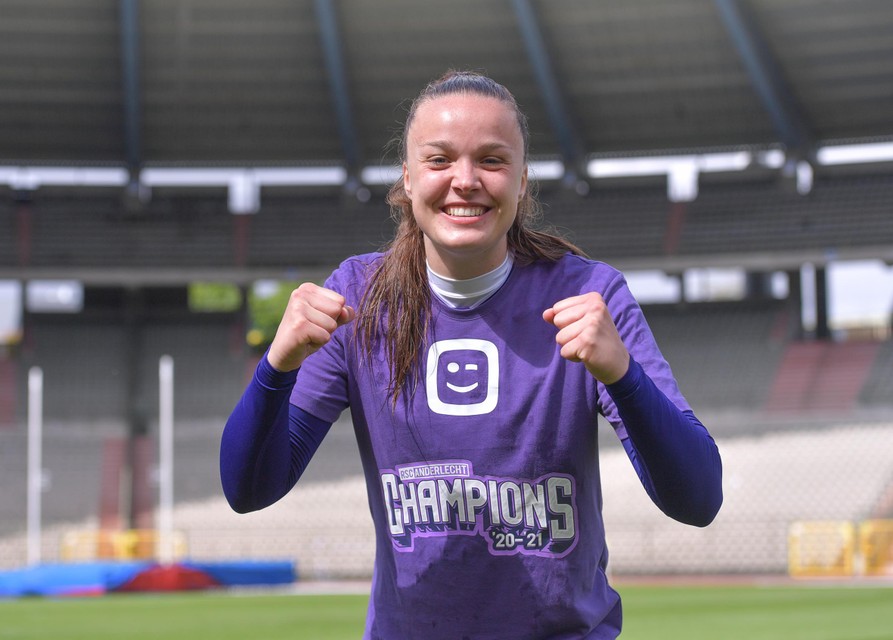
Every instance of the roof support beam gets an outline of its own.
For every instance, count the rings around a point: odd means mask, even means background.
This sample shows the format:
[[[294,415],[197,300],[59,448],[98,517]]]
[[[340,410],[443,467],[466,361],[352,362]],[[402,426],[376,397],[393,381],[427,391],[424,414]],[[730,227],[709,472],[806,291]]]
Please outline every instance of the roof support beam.
[[[723,23],[750,77],[751,81],[772,121],[775,129],[790,155],[812,161],[816,145],[812,131],[804,111],[785,80],[781,69],[770,50],[744,0],[714,0]]]
[[[574,126],[562,92],[556,80],[548,50],[545,44],[537,17],[529,0],[513,0],[512,4],[522,37],[529,61],[533,69],[539,90],[544,99],[551,127],[557,138],[565,166],[564,184],[585,193],[588,189],[584,180],[585,172],[583,168],[584,154],[580,142],[582,138]]]
[[[347,174],[346,189],[362,199],[367,190],[361,186],[360,178],[361,168],[361,155],[358,143],[359,137],[355,122],[348,85],[347,74],[342,48],[342,40],[333,0],[315,0],[315,9],[320,30],[324,57],[331,93],[334,103],[340,140],[345,159]]]
[[[143,199],[139,177],[143,161],[140,66],[139,17],[139,0],[119,0],[119,12],[124,120],[125,161],[129,175],[127,190],[128,201],[137,202]]]

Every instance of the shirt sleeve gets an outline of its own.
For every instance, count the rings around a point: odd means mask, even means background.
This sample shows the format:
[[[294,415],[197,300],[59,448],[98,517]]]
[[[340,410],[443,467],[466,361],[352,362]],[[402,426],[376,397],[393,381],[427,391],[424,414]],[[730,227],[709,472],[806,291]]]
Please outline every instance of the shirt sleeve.
[[[625,426],[624,447],[644,487],[657,506],[667,515],[681,522],[697,526],[706,526],[714,519],[722,503],[722,465],[718,450],[712,437],[691,410],[682,410],[667,398],[645,372],[639,363],[631,358],[628,372],[622,379],[606,387]]]
[[[226,423],[221,439],[220,456],[220,472],[223,491],[231,507],[239,513],[254,511],[270,505],[282,498],[295,485],[333,423],[318,418],[289,403],[289,396],[295,383],[297,372],[280,372],[271,366],[265,355],[259,363],[252,379]]]

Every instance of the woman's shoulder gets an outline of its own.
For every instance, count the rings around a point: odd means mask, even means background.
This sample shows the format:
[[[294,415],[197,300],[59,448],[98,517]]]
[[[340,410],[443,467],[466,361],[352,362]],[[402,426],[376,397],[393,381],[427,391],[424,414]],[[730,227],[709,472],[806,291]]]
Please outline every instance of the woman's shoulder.
[[[534,272],[546,278],[589,282],[590,283],[607,283],[623,279],[623,275],[619,270],[608,264],[588,257],[568,252],[556,261],[538,260],[530,265]]]
[[[351,256],[343,260],[331,274],[326,281],[326,286],[343,294],[352,289],[358,288],[362,289],[371,274],[375,270],[384,254],[376,252]]]
[[[354,255],[347,258],[342,261],[336,271],[356,272],[364,272],[368,270],[370,266],[376,266],[378,262],[382,259],[385,254],[380,252],[369,253]]]
[[[635,299],[622,272],[609,264],[583,256],[569,253],[554,261],[536,261],[520,272],[519,280],[517,285],[526,291],[541,292],[542,296],[552,301],[593,292],[599,293],[611,308],[615,309],[635,303]]]

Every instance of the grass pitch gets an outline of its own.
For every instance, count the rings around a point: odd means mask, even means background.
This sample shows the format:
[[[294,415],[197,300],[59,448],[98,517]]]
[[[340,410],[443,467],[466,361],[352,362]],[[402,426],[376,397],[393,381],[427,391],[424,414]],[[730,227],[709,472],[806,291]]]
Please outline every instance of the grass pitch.
[[[667,640],[893,640],[893,588],[866,588],[855,586],[796,585],[772,587],[640,587],[619,589],[624,603],[624,630],[621,636],[624,640],[662,639]]]
[[[57,639],[72,640],[133,639],[174,640],[262,638],[266,640],[358,640],[362,634],[368,597],[355,595],[260,595],[242,596],[221,592],[205,592],[155,595],[133,594],[71,599],[28,599],[0,601],[0,639],[31,640]],[[624,602],[624,640],[801,640],[890,640],[893,636],[893,588],[800,585],[775,587],[647,587],[619,586]]]

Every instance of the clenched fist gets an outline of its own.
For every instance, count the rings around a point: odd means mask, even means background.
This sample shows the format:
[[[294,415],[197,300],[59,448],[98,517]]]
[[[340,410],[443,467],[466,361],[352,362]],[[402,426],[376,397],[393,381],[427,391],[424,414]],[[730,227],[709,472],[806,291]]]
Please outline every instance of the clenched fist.
[[[346,305],[344,297],[336,292],[311,283],[304,283],[292,292],[268,354],[269,363],[276,369],[283,372],[295,370],[300,367],[304,360],[327,343],[337,328],[353,320],[355,316],[354,309]]]
[[[605,302],[600,293],[592,292],[562,300],[543,312],[543,319],[557,327],[556,341],[560,347],[561,356],[571,361],[583,363],[589,372],[600,381],[606,384],[614,383],[624,376],[629,366],[629,354],[621,339]]]

